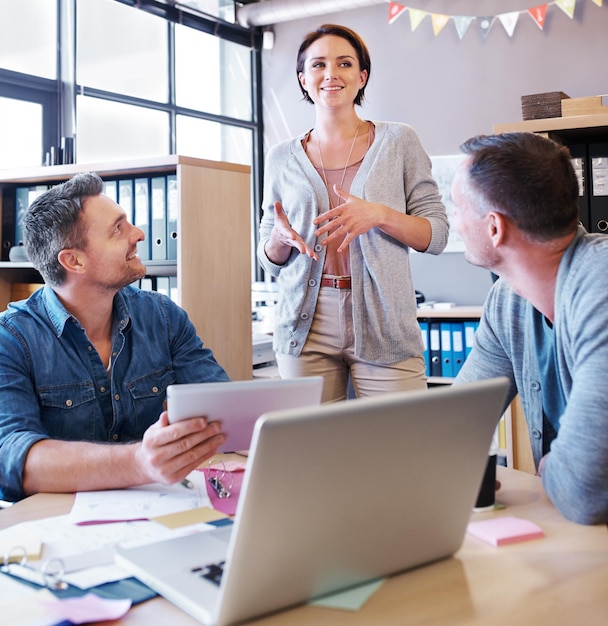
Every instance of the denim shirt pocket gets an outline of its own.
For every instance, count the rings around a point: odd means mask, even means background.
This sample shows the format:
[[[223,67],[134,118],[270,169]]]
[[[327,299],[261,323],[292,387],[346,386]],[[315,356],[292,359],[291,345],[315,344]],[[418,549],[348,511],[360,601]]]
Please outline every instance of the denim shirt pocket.
[[[94,440],[96,423],[96,391],[92,382],[81,382],[81,383],[42,387],[38,389],[41,409],[41,419],[49,435],[54,438],[65,440]]]
[[[177,379],[176,374],[172,367],[148,374],[128,382],[125,385],[129,392],[135,417],[135,429],[134,436],[142,436],[144,431],[157,420],[160,414],[164,409],[164,404],[166,396],[166,390],[169,385],[176,383]]]

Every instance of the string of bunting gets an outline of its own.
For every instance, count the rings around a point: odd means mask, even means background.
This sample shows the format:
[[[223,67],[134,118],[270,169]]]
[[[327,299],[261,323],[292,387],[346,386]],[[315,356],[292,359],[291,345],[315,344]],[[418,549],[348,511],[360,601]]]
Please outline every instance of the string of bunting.
[[[569,18],[573,19],[576,6],[578,0],[555,0],[550,2],[522,10],[487,16],[453,15],[434,13],[420,9],[413,9],[393,1],[389,2],[388,24],[393,24],[405,11],[409,12],[411,31],[415,31],[426,16],[430,16],[435,37],[440,33],[449,21],[453,21],[458,35],[461,40],[474,20],[478,23],[480,31],[485,39],[496,20],[501,23],[510,38],[512,37],[521,14],[528,15],[542,31],[543,31],[547,12],[549,6],[556,6],[564,12]],[[599,7],[603,7],[603,0],[590,0]]]

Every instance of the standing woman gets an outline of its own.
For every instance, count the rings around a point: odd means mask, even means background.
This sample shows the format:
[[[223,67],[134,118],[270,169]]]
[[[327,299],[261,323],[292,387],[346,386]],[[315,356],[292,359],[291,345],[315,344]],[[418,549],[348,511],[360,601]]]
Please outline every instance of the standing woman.
[[[267,154],[258,258],[262,267],[278,280],[279,298],[275,312],[274,345],[281,378],[322,374],[324,378],[323,402],[346,399],[350,374],[357,397],[383,392],[427,388],[421,335],[416,317],[416,303],[409,259],[409,248],[439,255],[447,244],[449,227],[446,212],[431,173],[431,163],[414,130],[407,124],[366,121],[359,117],[354,107],[361,104],[372,66],[366,45],[356,33],[343,26],[326,24],[306,36],[297,55],[297,75],[304,99],[315,105],[315,127],[305,134],[274,146]]]

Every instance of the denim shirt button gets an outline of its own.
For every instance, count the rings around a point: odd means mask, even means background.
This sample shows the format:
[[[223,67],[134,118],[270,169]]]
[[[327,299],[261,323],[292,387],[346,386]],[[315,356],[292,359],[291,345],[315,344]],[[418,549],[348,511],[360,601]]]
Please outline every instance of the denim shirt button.
[[[104,393],[106,390],[107,389],[103,386],[101,386],[99,390],[101,392],[99,393]]]
[[[314,248],[315,252],[321,252],[323,247],[321,244],[316,244]]]
[[[297,345],[297,341],[296,341],[292,339],[289,343],[290,347],[295,347]]]
[[[536,429],[533,429],[532,432],[532,437],[535,439],[540,439],[542,438],[542,434],[540,430]]]
[[[310,287],[314,287],[317,283],[318,282],[314,279],[310,279],[308,280],[308,284]]]
[[[71,399],[67,399],[65,403],[67,407],[71,407],[73,405],[73,401]]]
[[[537,381],[533,381],[530,386],[531,388],[531,390],[536,391],[540,390],[541,386],[539,382]]]
[[[159,390],[157,386],[153,386],[152,388],[152,392],[155,394],[157,394]]]
[[[113,434],[112,436],[112,440],[117,441],[119,439],[119,435],[117,434]]]
[[[120,400],[120,396],[119,394],[115,394],[114,397],[115,400],[118,401]]]
[[[303,320],[307,320],[309,318],[309,314],[307,312],[303,312],[302,314],[301,312],[300,318]]]

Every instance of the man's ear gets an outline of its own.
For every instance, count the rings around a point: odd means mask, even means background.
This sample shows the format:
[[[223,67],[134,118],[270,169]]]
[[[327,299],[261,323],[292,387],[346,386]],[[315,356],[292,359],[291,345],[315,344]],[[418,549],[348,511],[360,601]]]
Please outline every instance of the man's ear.
[[[60,251],[58,255],[58,260],[67,272],[80,273],[84,271],[83,253],[79,250],[68,248]]]
[[[506,240],[508,225],[509,227],[508,220],[500,213],[492,211],[493,212],[488,213],[488,226],[489,234],[493,247],[497,247],[505,243],[505,238]]]

